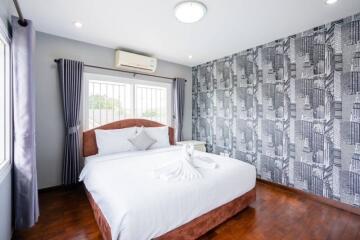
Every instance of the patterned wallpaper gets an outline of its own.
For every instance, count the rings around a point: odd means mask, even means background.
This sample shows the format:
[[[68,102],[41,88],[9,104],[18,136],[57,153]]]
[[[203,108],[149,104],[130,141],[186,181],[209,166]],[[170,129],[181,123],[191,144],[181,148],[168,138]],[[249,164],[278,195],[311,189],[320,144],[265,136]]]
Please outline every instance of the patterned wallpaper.
[[[257,169],[257,174],[259,178],[296,188],[355,206],[360,207],[360,13],[301,33],[197,66],[193,68],[193,138],[207,143],[207,151],[218,154],[225,153],[237,159],[253,164]]]

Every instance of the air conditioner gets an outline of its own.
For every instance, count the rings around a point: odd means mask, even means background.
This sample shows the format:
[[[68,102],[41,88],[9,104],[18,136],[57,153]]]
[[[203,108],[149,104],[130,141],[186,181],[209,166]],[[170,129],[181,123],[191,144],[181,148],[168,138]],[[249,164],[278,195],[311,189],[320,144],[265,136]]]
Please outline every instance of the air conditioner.
[[[150,57],[132,53],[123,51],[121,50],[116,50],[115,57],[115,66],[119,68],[123,68],[137,71],[146,72],[151,72],[151,73],[155,72],[157,65],[157,59],[155,58]]]

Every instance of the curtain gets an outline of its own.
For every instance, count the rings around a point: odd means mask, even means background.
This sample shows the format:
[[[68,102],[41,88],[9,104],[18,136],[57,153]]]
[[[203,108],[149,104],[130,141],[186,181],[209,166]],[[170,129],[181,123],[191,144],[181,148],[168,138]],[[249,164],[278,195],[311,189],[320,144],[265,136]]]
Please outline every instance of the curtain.
[[[80,169],[80,147],[79,128],[80,124],[79,120],[82,82],[83,74],[83,63],[78,61],[63,59],[58,60],[58,70],[61,89],[64,116],[65,126],[65,141],[63,161],[62,182],[65,185],[73,184],[77,183]]]
[[[36,164],[35,131],[35,81],[33,77],[33,57],[35,38],[35,34],[31,20],[27,20],[27,25],[23,26],[18,23],[18,18],[12,16],[12,41],[11,45],[12,53],[13,77],[13,161],[14,165],[13,169],[14,201],[14,207],[15,229],[21,229],[31,227],[37,222],[39,214]]]
[[[185,85],[186,79],[176,78],[174,82],[174,102],[173,100],[174,105],[173,110],[174,108],[174,120],[176,132],[176,141],[181,141],[183,140],[183,136],[182,132],[183,128],[184,105],[185,97]]]

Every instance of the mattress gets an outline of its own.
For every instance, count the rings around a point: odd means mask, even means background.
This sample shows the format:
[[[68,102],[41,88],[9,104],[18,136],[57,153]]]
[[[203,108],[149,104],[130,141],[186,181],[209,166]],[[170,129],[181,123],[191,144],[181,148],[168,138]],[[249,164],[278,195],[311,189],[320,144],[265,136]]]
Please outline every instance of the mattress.
[[[182,155],[181,147],[174,146],[166,148],[101,156],[86,157],[85,166],[81,173],[80,178],[96,203],[100,208],[111,228],[112,239],[127,240],[140,240],[151,239],[162,235],[246,193],[255,187],[256,177],[255,167],[239,160],[202,152],[195,151],[195,156],[211,157],[218,165],[217,169],[199,169],[204,178],[187,181],[164,181],[156,178],[153,174],[154,169],[170,161],[177,161]]]

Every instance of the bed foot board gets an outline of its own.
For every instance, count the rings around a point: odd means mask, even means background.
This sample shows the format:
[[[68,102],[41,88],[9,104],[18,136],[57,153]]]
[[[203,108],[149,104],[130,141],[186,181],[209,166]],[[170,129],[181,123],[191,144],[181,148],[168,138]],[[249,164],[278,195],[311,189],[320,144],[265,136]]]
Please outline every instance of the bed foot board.
[[[102,236],[103,240],[111,240],[112,238],[111,233],[111,229],[106,219],[102,213],[100,209],[93,199],[90,193],[86,190],[85,186],[84,185],[85,191],[91,206],[93,210],[94,216],[97,223]]]
[[[217,208],[175,229],[155,239],[156,240],[194,240],[198,238],[217,226],[224,222],[238,213],[247,207],[256,200],[256,190],[254,187],[252,190],[228,203]],[[94,213],[94,216],[99,227],[101,233],[104,240],[111,240],[111,229],[100,209],[95,202],[92,197],[90,193],[84,188]]]
[[[224,222],[246,208],[252,203],[256,200],[256,190],[254,187],[252,190],[228,203],[217,208],[171,231],[155,239],[156,240],[194,240],[198,238],[217,226]]]

